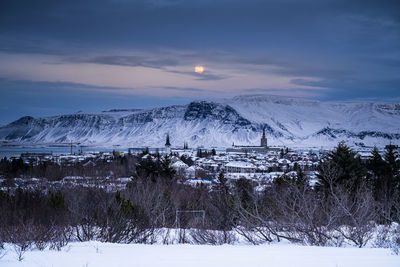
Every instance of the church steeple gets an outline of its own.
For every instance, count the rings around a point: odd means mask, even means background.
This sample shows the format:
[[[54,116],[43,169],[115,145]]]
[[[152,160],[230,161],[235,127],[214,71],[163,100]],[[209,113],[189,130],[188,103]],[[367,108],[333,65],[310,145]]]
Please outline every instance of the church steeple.
[[[171,145],[170,140],[169,133],[167,133],[165,146],[166,150],[165,150],[167,155],[171,153],[171,148],[170,150]]]
[[[263,131],[261,139],[261,147],[267,147],[267,139],[265,133],[265,128],[263,128]]]
[[[169,133],[167,133],[165,146],[171,146],[170,141]]]

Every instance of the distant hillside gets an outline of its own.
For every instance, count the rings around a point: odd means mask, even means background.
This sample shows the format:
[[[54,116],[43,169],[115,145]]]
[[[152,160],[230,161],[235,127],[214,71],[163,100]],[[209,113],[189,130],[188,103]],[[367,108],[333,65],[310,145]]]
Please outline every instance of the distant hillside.
[[[26,116],[0,128],[0,141],[27,143],[42,143],[67,142],[71,140],[93,145],[151,146],[156,147],[163,146],[167,132],[170,132],[172,146],[182,146],[185,140],[191,146],[210,146],[225,147],[234,144],[259,144],[261,132],[265,127],[269,144],[276,145],[330,147],[344,139],[351,145],[375,145],[382,146],[391,142],[397,144],[400,140],[400,104],[357,102],[322,102],[297,98],[263,95],[241,96],[218,102],[200,101],[192,102],[186,105],[164,107],[146,110],[134,109],[115,109],[96,114],[88,114],[82,113],[40,118]]]

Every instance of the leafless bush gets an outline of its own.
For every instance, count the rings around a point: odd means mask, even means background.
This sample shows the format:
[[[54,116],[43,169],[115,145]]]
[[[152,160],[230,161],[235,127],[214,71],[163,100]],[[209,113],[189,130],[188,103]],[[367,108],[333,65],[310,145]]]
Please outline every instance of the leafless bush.
[[[155,243],[160,234],[159,229],[167,225],[168,217],[171,217],[171,205],[166,197],[166,185],[160,181],[152,181],[149,179],[138,179],[131,183],[125,191],[117,194],[114,198],[108,201],[104,217],[99,219],[99,230],[98,238],[103,241],[110,242],[139,243],[146,243],[150,244]]]
[[[399,255],[400,253],[400,225],[398,224],[397,224],[394,229],[392,233],[392,237],[391,239],[390,246],[394,254]]]
[[[231,244],[236,243],[237,239],[235,235],[232,231],[221,231],[202,229],[193,229],[190,233],[190,235],[192,239],[194,244],[209,244],[214,245]]]
[[[53,227],[51,226],[47,226],[39,224],[32,224],[30,227],[31,235],[33,240],[32,240],[36,248],[40,250],[44,250],[52,238],[53,231]]]
[[[171,190],[168,184],[159,179],[155,182],[143,179],[138,179],[132,183],[131,187],[130,185],[122,195],[134,205],[141,208],[144,216],[149,219],[148,222],[149,226],[154,227],[164,227],[168,224],[168,220],[174,213],[170,200],[168,197],[167,192]]]
[[[0,238],[0,259],[2,259],[6,254],[7,253],[5,247],[4,249],[4,244],[1,239],[1,236]]]
[[[159,231],[159,237],[160,235],[162,244],[167,245],[174,243],[173,242],[173,240],[171,238],[171,229],[169,228],[164,228],[166,229],[161,229],[160,233]]]
[[[177,243],[181,244],[185,244],[190,243],[189,236],[188,238],[187,230],[183,228],[179,228],[181,229],[178,229],[177,234]]]
[[[25,243],[13,243],[13,248],[17,256],[18,261],[21,261],[25,258],[23,257],[26,251],[30,246],[30,243],[28,246],[28,244],[24,242]]]
[[[273,203],[276,203],[277,209],[275,212],[275,219],[277,224],[283,226],[282,231],[287,232],[282,236],[291,241],[303,243],[309,245],[326,246],[331,239],[330,231],[335,218],[330,212],[323,200],[313,191],[307,186],[298,184],[291,182],[282,190],[275,189],[271,194]]]
[[[111,194],[107,194],[102,188],[90,188],[76,187],[69,189],[64,189],[64,193],[70,214],[70,224],[74,227],[76,238],[80,241],[87,241],[95,239],[98,233],[99,226],[98,225],[101,220],[105,215],[109,206],[112,202],[112,198]]]
[[[375,228],[375,221],[377,217],[377,205],[373,198],[372,193],[366,189],[362,188],[352,195],[347,192],[343,189],[338,188],[331,192],[331,204],[336,207],[341,218],[340,223],[337,227],[337,231],[347,240],[359,247],[364,247],[373,236],[373,232]]]
[[[66,246],[71,240],[73,236],[73,230],[69,227],[63,227],[59,226],[61,227],[55,227],[53,228],[52,237],[50,241],[50,249],[52,249],[60,251],[62,247]]]
[[[330,233],[334,218],[317,194],[304,184],[299,184],[293,181],[289,180],[283,185],[272,185],[264,195],[257,195],[253,197],[253,203],[245,208],[240,201],[236,201],[236,208],[239,219],[239,223],[235,230],[248,241],[254,244],[276,240],[286,239],[292,242],[313,245],[327,245],[331,238]]]
[[[12,244],[14,250],[17,255],[18,262],[23,260],[23,256],[28,249],[32,246],[32,241],[28,238],[27,237],[25,233],[21,233],[15,232],[10,236],[10,240]]]
[[[30,223],[20,223],[15,225],[2,227],[5,234],[6,239],[4,240],[7,242],[12,243],[13,248],[17,256],[18,261],[22,261],[23,260],[23,256],[27,250],[31,247],[33,243],[32,232],[30,228]]]
[[[82,222],[80,223],[74,227],[75,229],[76,238],[81,242],[93,240],[95,238],[97,231],[97,226],[93,223],[88,223]]]
[[[235,226],[235,231],[241,236],[248,242],[254,245],[258,245],[266,241],[265,238],[261,238],[254,230],[250,228],[246,228],[241,226],[237,226],[236,228]],[[268,238],[267,242],[271,242],[273,240]],[[272,240],[270,241],[268,240]]]
[[[392,234],[391,227],[389,226],[384,225],[380,225],[375,228],[375,236],[373,244],[372,243],[373,247],[382,248],[390,248],[391,246],[391,240]]]
[[[324,200],[329,207],[329,211],[332,215],[334,219],[333,225],[336,231],[340,233],[347,241],[359,247],[364,247],[373,236],[373,232],[375,228],[375,222],[378,216],[377,211],[379,207],[378,203],[374,200],[372,192],[363,181],[355,188],[350,188],[345,184],[337,184],[338,177],[340,176],[340,172],[338,168],[329,164],[323,164],[321,168],[324,174],[324,184],[325,182],[327,196]]]

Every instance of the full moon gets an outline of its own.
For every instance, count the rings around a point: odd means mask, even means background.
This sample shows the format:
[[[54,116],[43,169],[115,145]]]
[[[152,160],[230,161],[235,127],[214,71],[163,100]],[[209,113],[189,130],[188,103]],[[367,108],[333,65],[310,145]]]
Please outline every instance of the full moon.
[[[194,71],[195,69],[195,72],[200,74],[204,72],[204,67],[200,65],[196,65]]]

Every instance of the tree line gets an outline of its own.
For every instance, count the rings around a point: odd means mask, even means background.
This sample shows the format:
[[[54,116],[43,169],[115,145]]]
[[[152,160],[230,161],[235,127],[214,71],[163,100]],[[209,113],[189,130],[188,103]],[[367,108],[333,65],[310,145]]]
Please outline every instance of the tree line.
[[[64,162],[48,161],[41,160],[30,163],[26,163],[21,157],[10,159],[4,158],[0,159],[0,175],[10,180],[17,177],[30,178],[44,178],[53,181],[57,181],[67,176],[96,177],[102,178],[109,177],[130,177],[135,171],[135,166],[138,160],[136,155],[128,154],[123,156],[115,154],[109,158],[103,158],[99,157],[95,158],[88,158],[82,161],[76,162],[62,161]]]

